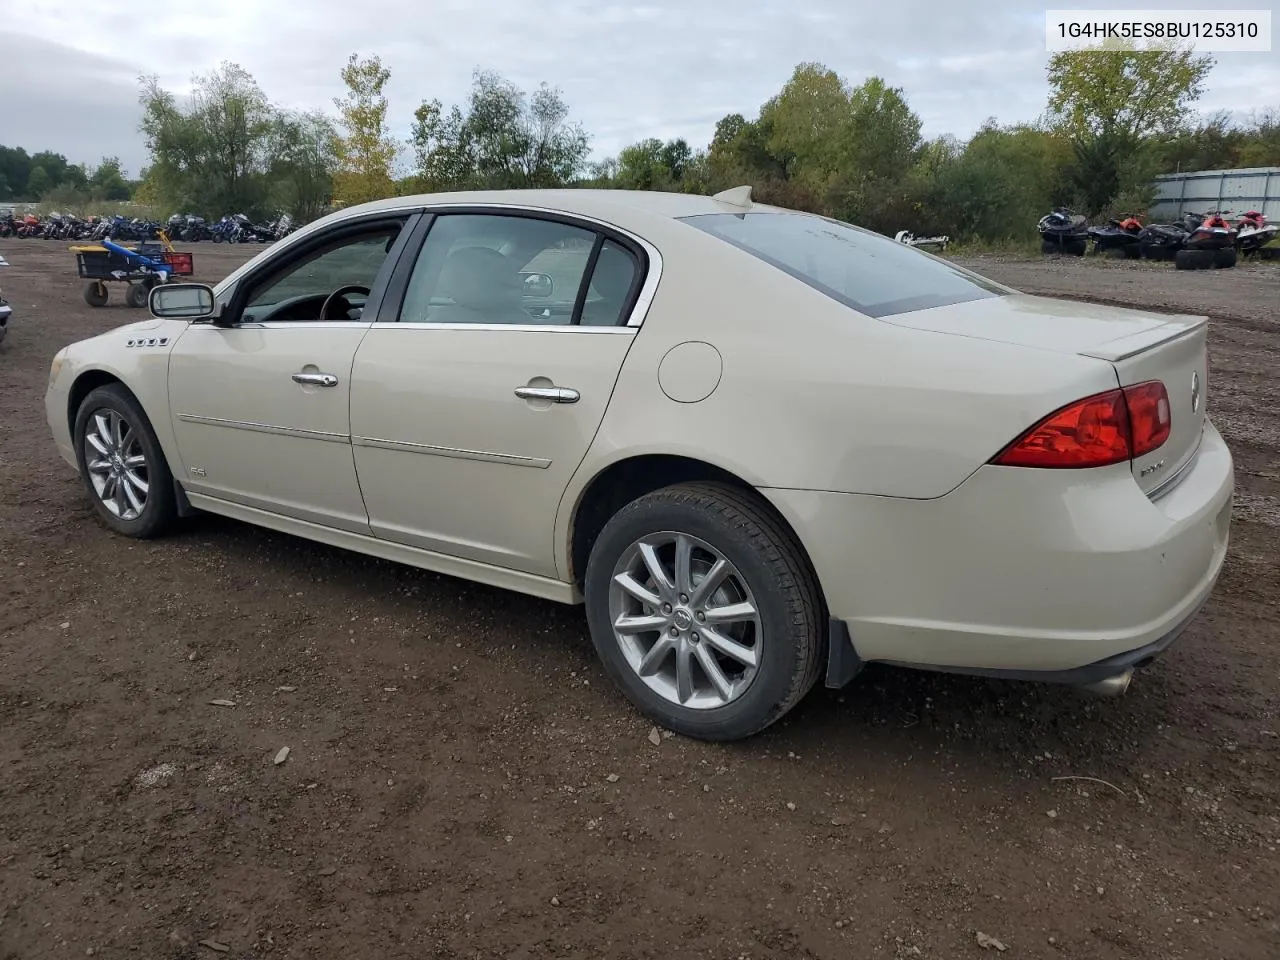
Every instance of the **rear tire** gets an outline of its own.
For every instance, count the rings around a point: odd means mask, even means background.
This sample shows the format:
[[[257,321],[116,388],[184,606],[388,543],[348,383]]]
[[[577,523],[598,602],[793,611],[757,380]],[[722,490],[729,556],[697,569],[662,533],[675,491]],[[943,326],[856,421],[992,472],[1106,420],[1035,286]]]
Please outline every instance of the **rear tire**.
[[[106,305],[108,301],[108,291],[105,282],[95,280],[86,284],[84,291],[84,299],[87,304],[93,307],[102,307]]]
[[[665,728],[699,739],[717,741],[742,739],[763,730],[791,710],[819,679],[824,652],[823,605],[817,582],[798,540],[752,493],[721,483],[685,483],[661,489],[628,503],[609,520],[593,545],[584,578],[586,609],[592,639],[607,673],[641,712]],[[698,597],[696,587],[712,568],[726,572],[705,606]],[[616,631],[615,622],[624,617],[642,617],[655,625],[645,630]],[[753,617],[718,621],[716,610],[753,609]],[[669,584],[659,586],[640,544],[658,561]],[[691,547],[685,573],[675,559],[680,538]],[[679,665],[685,662],[689,697],[682,700]],[[709,656],[726,685],[717,686],[712,670],[701,665]],[[617,578],[630,575],[634,570],[633,589],[622,589]],[[666,644],[670,649],[651,660],[655,647]],[[653,598],[653,606],[638,598],[637,589]],[[680,593],[682,582],[693,588]]]
[[[1235,247],[1226,248],[1214,251],[1214,268],[1231,268],[1236,266],[1238,258],[1238,254]]]
[[[94,389],[82,401],[75,420],[73,437],[80,474],[96,514],[111,530],[133,538],[144,539],[158,536],[171,526],[177,515],[174,481],[157,438],[140,404],[121,384],[113,383]],[[113,424],[121,424],[119,449],[112,451]]]

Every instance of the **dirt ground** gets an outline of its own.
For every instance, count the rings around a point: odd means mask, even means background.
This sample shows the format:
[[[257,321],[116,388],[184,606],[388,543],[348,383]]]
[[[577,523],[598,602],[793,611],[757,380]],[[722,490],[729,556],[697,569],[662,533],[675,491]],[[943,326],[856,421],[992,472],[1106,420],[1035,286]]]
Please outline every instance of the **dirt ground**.
[[[968,261],[969,265],[1024,290],[1212,314],[1210,410],[1237,455],[1238,497],[1230,556],[1215,597],[1180,642],[1113,702],[1064,689],[872,668],[842,692],[818,691],[778,727],[731,747],[660,738],[611,687],[596,664],[579,611],[361,557],[218,518],[201,518],[168,540],[135,544],[95,523],[78,481],[50,444],[42,404],[50,357],[65,343],[143,316],[121,305],[87,308],[65,243],[0,240],[1,283],[16,309],[0,370],[0,960],[54,957],[719,958],[1274,958],[1280,955],[1280,379],[1280,269],[1267,265],[1187,274],[1152,265],[1087,261]],[[194,245],[198,276],[214,281],[255,249]]]

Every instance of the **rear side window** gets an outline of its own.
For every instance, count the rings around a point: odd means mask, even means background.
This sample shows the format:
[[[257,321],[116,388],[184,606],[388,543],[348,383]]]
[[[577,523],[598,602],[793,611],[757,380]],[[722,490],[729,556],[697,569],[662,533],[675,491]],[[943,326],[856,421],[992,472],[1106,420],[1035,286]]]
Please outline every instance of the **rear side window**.
[[[682,218],[682,222],[716,236],[753,255],[840,302],[870,316],[881,317],[1002,295],[1011,292],[1002,286],[884,236],[838,221],[804,213],[746,213],[742,214],[711,214]]]

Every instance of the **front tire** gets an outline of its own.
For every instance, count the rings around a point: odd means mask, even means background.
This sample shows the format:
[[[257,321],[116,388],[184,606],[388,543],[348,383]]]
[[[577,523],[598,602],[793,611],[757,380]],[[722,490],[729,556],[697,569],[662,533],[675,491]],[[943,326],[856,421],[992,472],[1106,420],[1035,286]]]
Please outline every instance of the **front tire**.
[[[158,536],[176,520],[177,509],[173,478],[148,418],[135,398],[120,384],[110,384],[92,390],[80,405],[74,425],[75,450],[80,472],[96,514],[111,530],[141,540]]]
[[[668,729],[699,739],[718,741],[742,739],[763,730],[792,709],[819,679],[823,655],[823,604],[815,577],[795,536],[751,493],[720,483],[688,483],[657,490],[626,505],[606,524],[592,548],[585,575],[586,610],[593,642],[608,674],[642,713]]]

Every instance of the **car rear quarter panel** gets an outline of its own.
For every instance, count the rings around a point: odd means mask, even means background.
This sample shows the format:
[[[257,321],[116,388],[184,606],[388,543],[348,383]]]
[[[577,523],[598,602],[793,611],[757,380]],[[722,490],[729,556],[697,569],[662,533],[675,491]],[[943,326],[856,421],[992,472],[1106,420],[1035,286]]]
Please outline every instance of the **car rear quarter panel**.
[[[663,278],[645,322],[628,356],[588,462],[593,465],[654,447],[670,453],[703,454],[754,483],[765,486],[919,498],[943,496],[1028,426],[1056,408],[1090,393],[1116,387],[1115,369],[1105,361],[896,326],[864,316],[723,242],[678,223],[662,240]],[[671,401],[659,386],[657,371],[665,353],[686,340],[712,343],[722,356],[722,374],[714,393],[698,403]]]
[[[649,453],[683,455],[726,469],[754,486],[927,499],[944,496],[1029,426],[1066,403],[1117,386],[1115,369],[1106,361],[897,326],[862,315],[730,245],[679,222],[652,223],[644,235],[663,253],[663,279],[623,368],[601,427],[566,493],[557,523],[557,541],[564,550],[575,506],[591,479],[614,462]],[[657,372],[666,352],[686,341],[711,342],[722,357],[722,372],[714,393],[699,402],[674,402],[660,387]]]

